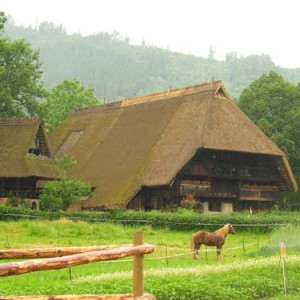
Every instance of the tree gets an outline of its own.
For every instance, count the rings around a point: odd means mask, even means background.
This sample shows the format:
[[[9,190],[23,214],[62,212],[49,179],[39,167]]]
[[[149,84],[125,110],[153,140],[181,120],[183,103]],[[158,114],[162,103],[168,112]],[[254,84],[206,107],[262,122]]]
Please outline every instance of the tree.
[[[0,11],[0,30],[3,30],[5,22],[7,21],[7,19],[4,12],[2,11]]]
[[[41,104],[40,109],[40,116],[46,121],[47,129],[50,131],[59,125],[67,116],[70,112],[76,109],[79,109],[100,104],[100,102],[94,95],[94,90],[90,88],[86,88],[80,85],[79,80],[74,79],[72,80],[65,80],[60,84],[59,84],[54,87],[44,103]]]
[[[73,202],[79,201],[82,197],[91,195],[92,189],[90,185],[77,179],[68,176],[67,173],[68,169],[69,169],[77,163],[71,158],[66,156],[59,160],[59,164],[62,170],[62,174],[60,179],[53,181],[49,181],[45,186],[42,193],[39,198],[40,204],[41,209],[46,210],[54,211],[63,210],[67,210]]]
[[[242,92],[238,102],[239,107],[253,120],[255,124],[259,127],[286,153],[291,164],[295,172],[300,172],[300,144],[299,140],[300,128],[300,88],[284,80],[283,77],[274,72],[270,72],[269,74],[265,74],[253,82],[246,88]]]
[[[17,117],[32,116],[36,115],[39,102],[46,94],[41,81],[42,76],[41,65],[39,61],[39,53],[31,48],[30,44],[22,40],[16,40],[12,41],[0,35],[0,113],[0,117]],[[2,12],[0,15],[0,30],[2,29],[6,20],[5,16]]]

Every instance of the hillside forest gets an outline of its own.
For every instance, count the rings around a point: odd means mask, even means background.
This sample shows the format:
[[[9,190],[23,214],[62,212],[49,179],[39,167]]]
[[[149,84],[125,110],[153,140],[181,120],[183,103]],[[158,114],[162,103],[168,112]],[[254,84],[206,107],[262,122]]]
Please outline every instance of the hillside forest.
[[[172,52],[167,49],[161,49],[144,42],[140,45],[132,45],[127,37],[123,37],[116,32],[110,34],[102,32],[87,36],[76,34],[69,35],[63,27],[45,21],[34,28],[16,26],[13,21],[0,12],[0,117],[18,117],[37,116],[44,119],[49,131],[53,130],[67,115],[71,110],[120,100],[124,98],[137,96],[165,90],[208,82],[212,80],[221,80],[229,93],[237,104],[287,155],[296,177],[300,179],[300,69],[287,69],[276,66],[269,55],[252,55],[240,58],[235,52],[228,53],[223,61],[215,59],[213,49],[209,49],[207,57],[202,57]]]
[[[25,28],[16,26],[10,18],[5,25],[4,35],[10,39],[24,39],[30,43],[34,49],[39,51],[44,84],[48,89],[66,79],[78,78],[83,85],[94,89],[97,98],[110,102],[129,97],[157,92],[172,88],[188,86],[215,80],[221,80],[233,98],[238,98],[243,89],[260,76],[271,71],[275,71],[289,81],[297,84],[300,80],[300,69],[286,69],[276,66],[268,55],[253,55],[239,58],[236,52],[227,53],[225,60],[221,61],[215,59],[213,49],[208,49],[207,58],[172,52],[166,49],[162,49],[149,45],[145,42],[141,45],[131,45],[129,39],[121,36],[116,32],[110,34],[102,32],[93,35],[83,36],[76,34],[68,35],[63,27],[51,23],[43,22],[35,28],[29,27]]]

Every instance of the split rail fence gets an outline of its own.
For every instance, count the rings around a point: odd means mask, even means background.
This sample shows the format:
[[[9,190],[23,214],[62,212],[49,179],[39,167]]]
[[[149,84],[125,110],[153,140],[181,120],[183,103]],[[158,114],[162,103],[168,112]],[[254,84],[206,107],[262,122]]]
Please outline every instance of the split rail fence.
[[[153,295],[144,293],[143,264],[143,260],[144,254],[151,254],[154,250],[154,246],[144,243],[143,232],[134,232],[133,245],[128,245],[118,246],[114,245],[85,247],[65,247],[26,249],[10,249],[0,250],[0,259],[7,259],[34,258],[34,259],[25,261],[0,264],[0,276],[4,276],[17,275],[37,271],[60,269],[94,262],[120,259],[129,256],[133,256],[133,290],[132,294],[94,295],[89,294],[83,295],[73,295],[45,296],[41,295],[31,296],[0,296],[0,300],[52,300],[98,300],[102,299],[109,300],[156,300]]]

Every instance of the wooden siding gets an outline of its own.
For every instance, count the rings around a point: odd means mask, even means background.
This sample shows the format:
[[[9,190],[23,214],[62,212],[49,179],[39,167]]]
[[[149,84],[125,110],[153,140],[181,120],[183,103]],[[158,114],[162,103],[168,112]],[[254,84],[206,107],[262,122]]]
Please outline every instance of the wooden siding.
[[[37,183],[39,178],[35,177],[28,177],[24,178],[0,178],[0,197],[8,197],[11,195],[13,195],[23,199],[26,198],[37,199],[41,193],[42,191],[42,187],[39,187]]]
[[[281,179],[280,174],[276,168],[276,161],[271,157],[266,157],[262,155],[258,155],[230,152],[223,152],[211,150],[200,150],[195,155],[178,174],[170,186],[154,187],[156,188],[144,187],[133,200],[127,206],[127,208],[138,210],[161,209],[175,205],[179,206],[182,200],[187,199],[194,199],[200,203],[208,203],[210,210],[221,211],[223,203],[232,203],[235,210],[243,209],[248,206],[265,207],[269,207],[271,201],[273,204],[279,197]]]
[[[267,185],[247,184],[241,184],[239,190],[240,190],[240,194],[239,199],[242,200],[248,200],[267,201],[275,201],[279,199],[279,186],[277,185]]]

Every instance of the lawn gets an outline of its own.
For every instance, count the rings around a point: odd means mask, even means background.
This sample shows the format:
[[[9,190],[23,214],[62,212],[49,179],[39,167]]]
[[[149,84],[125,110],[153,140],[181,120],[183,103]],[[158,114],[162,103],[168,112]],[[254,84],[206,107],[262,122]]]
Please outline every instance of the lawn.
[[[145,256],[144,270],[145,276],[145,291],[153,294],[159,299],[271,299],[279,299],[284,298],[282,260],[279,255],[279,241],[286,242],[288,254],[286,260],[287,292],[289,297],[295,297],[300,291],[300,272],[300,258],[298,245],[291,244],[295,241],[294,234],[299,234],[299,229],[292,228],[281,229],[271,233],[260,233],[239,231],[234,235],[228,235],[223,251],[221,261],[216,261],[215,248],[203,247],[200,252],[201,260],[193,260],[190,248],[190,239],[191,231],[177,231],[166,229],[155,230],[150,226],[138,226],[134,227],[112,224],[75,222],[64,219],[57,221],[36,221],[24,220],[16,222],[0,222],[1,248],[25,248],[55,246],[84,246],[132,243],[134,231],[143,231],[145,242],[155,245],[155,252]],[[132,292],[132,257],[119,260],[100,262],[52,271],[44,271],[0,278],[0,295],[22,295],[45,294],[51,295],[68,294],[81,294],[128,293]]]

